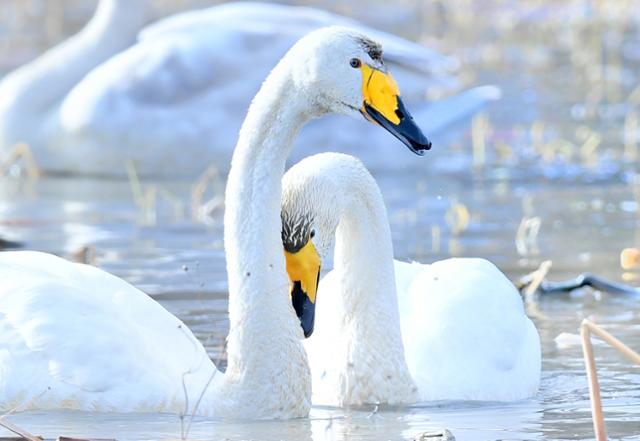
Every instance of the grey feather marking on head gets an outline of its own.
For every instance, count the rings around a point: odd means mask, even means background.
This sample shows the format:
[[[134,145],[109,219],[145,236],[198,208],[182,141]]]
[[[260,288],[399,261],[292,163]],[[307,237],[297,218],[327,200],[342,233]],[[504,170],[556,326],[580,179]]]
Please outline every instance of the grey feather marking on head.
[[[366,51],[373,60],[382,62],[382,57],[383,53],[382,46],[378,43],[373,41],[366,38],[361,38],[360,43],[365,51]]]
[[[284,211],[281,212],[282,226],[282,230],[281,234],[284,247],[287,252],[292,253],[298,252],[301,248],[305,246],[309,240],[311,235],[313,219],[309,214],[293,216]]]

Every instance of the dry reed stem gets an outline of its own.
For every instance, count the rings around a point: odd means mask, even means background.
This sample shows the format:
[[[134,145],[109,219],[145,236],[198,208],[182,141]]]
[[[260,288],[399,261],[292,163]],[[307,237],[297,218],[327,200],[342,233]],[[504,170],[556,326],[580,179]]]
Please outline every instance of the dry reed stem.
[[[527,276],[526,277],[528,283],[524,291],[525,300],[531,298],[535,293],[540,285],[546,277],[552,266],[552,260],[546,260],[542,262],[537,270]]]
[[[431,230],[431,242],[432,244],[431,249],[432,253],[436,253],[440,252],[441,244],[441,234],[440,227],[437,225],[432,225]]]
[[[3,417],[0,417],[0,425],[6,429],[30,441],[42,441],[42,438],[34,435],[21,428],[10,422]]]
[[[606,430],[604,420],[602,413],[602,408],[600,392],[594,355],[593,354],[593,348],[590,337],[589,324],[586,319],[582,322],[581,329],[582,345],[589,390],[592,418],[597,441],[606,441]]]
[[[486,149],[487,137],[490,127],[488,116],[484,113],[481,113],[473,117],[471,130],[472,146],[472,153],[473,167],[475,171],[479,171],[484,167],[486,160]]]
[[[145,204],[145,198],[141,183],[138,176],[137,169],[134,162],[131,160],[126,160],[125,165],[133,197],[136,204],[142,208]]]
[[[156,190],[155,186],[149,186],[148,188],[144,189],[139,178],[137,169],[133,160],[126,160],[125,165],[133,197],[135,203],[141,211],[145,223],[153,225],[156,220],[155,202],[156,200]]]
[[[216,165],[212,164],[207,168],[193,185],[191,191],[191,197],[192,213],[197,213],[199,209],[203,204],[204,195],[208,188],[214,183],[218,183],[222,182],[219,171]]]
[[[531,217],[524,216],[521,221],[516,233],[515,243],[518,254],[522,256],[535,255],[539,254],[539,249],[537,245],[537,239],[541,225],[541,218],[537,216]]]
[[[32,152],[28,145],[25,143],[18,143],[9,152],[7,158],[0,162],[0,176],[6,174],[12,165],[16,164],[18,161],[22,160],[24,164],[24,168],[27,174],[27,177],[31,180],[37,180],[40,176],[40,172]]]
[[[470,214],[468,209],[463,203],[456,202],[448,210],[445,215],[445,219],[449,225],[451,229],[451,233],[455,236],[459,235],[467,229],[470,221]]]
[[[624,148],[623,155],[624,159],[630,162],[635,162],[638,158],[638,145],[637,140],[639,124],[638,121],[638,115],[635,111],[631,111],[626,115],[624,125]]]
[[[159,185],[149,185],[143,186],[138,174],[137,168],[135,164],[132,160],[127,160],[125,163],[127,174],[134,201],[142,213],[145,222],[152,225],[155,224],[157,217],[157,203],[158,197],[162,198],[171,204],[176,219],[180,219],[184,217],[184,206],[181,200],[174,193]]]
[[[582,339],[583,352],[588,381],[593,423],[597,441],[607,441],[605,422],[603,417],[601,397],[597,374],[597,370],[593,350],[591,339],[591,333],[595,334],[634,363],[640,366],[640,354],[634,351],[612,335],[599,326],[585,318],[581,324],[580,330]]]

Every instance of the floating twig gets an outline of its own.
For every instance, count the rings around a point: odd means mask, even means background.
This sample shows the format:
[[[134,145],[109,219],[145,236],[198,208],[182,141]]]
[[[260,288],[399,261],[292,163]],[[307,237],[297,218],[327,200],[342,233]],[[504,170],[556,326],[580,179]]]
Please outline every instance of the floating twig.
[[[442,430],[433,431],[429,432],[425,432],[416,436],[414,439],[416,441],[456,441],[454,436],[447,428]]]
[[[530,299],[536,292],[546,277],[552,266],[552,260],[545,260],[540,265],[538,269],[520,278],[515,284],[518,289],[523,292],[524,299]]]

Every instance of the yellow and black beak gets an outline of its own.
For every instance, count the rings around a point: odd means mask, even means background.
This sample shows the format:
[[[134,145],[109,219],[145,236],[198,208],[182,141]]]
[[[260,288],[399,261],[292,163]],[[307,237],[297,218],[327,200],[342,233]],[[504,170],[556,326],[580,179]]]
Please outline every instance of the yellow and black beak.
[[[416,124],[402,102],[397,84],[390,74],[374,68],[363,62],[360,67],[363,76],[362,91],[364,99],[361,111],[365,118],[380,125],[399,139],[413,152],[419,155],[424,155],[425,151],[431,148],[431,143]]]
[[[286,265],[287,272],[290,280],[292,304],[299,319],[306,339],[311,336],[314,327],[316,294],[319,282],[320,272],[320,258],[311,240],[310,240],[301,248],[295,252],[291,252],[285,251]]]

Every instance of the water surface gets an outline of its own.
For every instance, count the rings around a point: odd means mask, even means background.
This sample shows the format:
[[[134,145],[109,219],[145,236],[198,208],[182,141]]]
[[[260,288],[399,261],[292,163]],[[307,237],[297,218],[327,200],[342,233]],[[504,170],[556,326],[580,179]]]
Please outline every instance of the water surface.
[[[436,136],[434,149],[406,172],[380,169],[374,171],[387,203],[397,258],[427,262],[452,256],[477,256],[491,259],[513,280],[534,269],[545,259],[553,259],[552,279],[571,277],[585,271],[639,285],[640,272],[622,273],[617,259],[622,248],[638,244],[640,221],[638,214],[637,145],[623,127],[638,105],[633,96],[638,84],[637,21],[614,8],[604,14],[599,3],[573,2],[573,13],[550,2],[522,1],[519,8],[499,2],[472,3],[471,11],[445,6],[435,12],[430,6],[393,20],[406,25],[395,28],[463,58],[462,76],[469,84],[498,83],[505,96],[481,116]],[[186,323],[204,343],[212,358],[224,362],[223,343],[228,329],[226,276],[222,240],[222,206],[211,202],[206,214],[192,208],[191,193],[194,180],[143,182],[144,188],[157,193],[156,203],[134,201],[129,182],[76,178],[47,177],[34,182],[7,177],[0,181],[0,236],[23,242],[26,248],[50,251],[71,258],[84,247],[90,247],[94,263],[143,289]],[[189,437],[201,439],[411,439],[422,431],[446,427],[462,440],[515,439],[593,439],[586,379],[580,345],[557,346],[555,338],[562,333],[577,334],[580,320],[589,316],[633,348],[640,349],[640,316],[637,297],[611,295],[585,290],[570,295],[541,298],[527,308],[540,333],[543,350],[543,373],[539,395],[517,403],[436,403],[393,409],[313,409],[310,418],[281,422],[231,422],[195,418]],[[179,439],[181,421],[174,415],[100,415],[72,412],[30,412],[13,415],[12,421],[48,438],[63,434],[126,439]],[[613,439],[640,439],[640,371],[607,346],[595,346],[609,435]],[[220,200],[223,182],[213,182],[204,199]],[[516,235],[523,221],[528,225],[524,232],[540,227],[538,234]],[[428,32],[415,24],[428,24]]]

